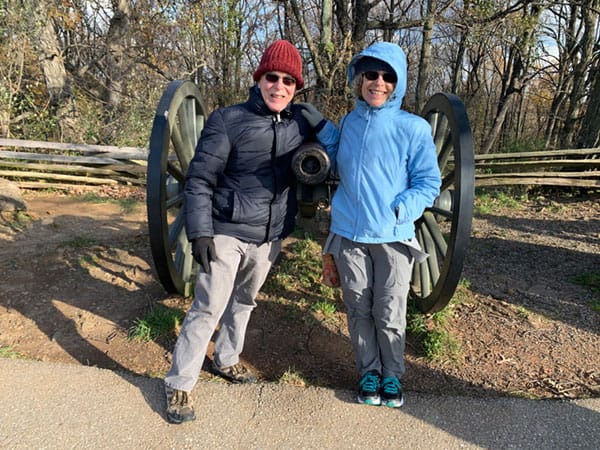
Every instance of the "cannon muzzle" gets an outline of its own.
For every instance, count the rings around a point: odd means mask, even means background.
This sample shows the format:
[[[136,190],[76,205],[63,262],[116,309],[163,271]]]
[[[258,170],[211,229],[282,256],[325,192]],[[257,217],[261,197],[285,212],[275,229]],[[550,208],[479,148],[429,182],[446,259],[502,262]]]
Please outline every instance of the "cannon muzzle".
[[[310,186],[314,186],[323,183],[328,177],[331,165],[330,159],[325,150],[320,144],[312,142],[303,145],[297,150],[292,159],[292,169],[299,182]]]

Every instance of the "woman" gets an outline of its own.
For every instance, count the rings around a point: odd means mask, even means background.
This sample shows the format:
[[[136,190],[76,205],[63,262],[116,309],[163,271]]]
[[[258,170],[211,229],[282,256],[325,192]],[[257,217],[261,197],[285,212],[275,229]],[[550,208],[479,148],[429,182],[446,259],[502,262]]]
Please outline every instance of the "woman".
[[[441,182],[430,125],[422,118],[400,109],[406,87],[407,69],[406,58],[399,46],[382,41],[369,47],[352,58],[347,70],[348,78],[356,97],[355,108],[341,120],[339,146],[330,155],[340,181],[332,200],[330,233],[323,252],[333,255],[338,270],[358,372],[360,377],[358,403],[402,407],[403,397],[400,380],[404,372],[404,356],[407,300],[413,264],[426,258],[415,238],[414,223],[439,194]]]

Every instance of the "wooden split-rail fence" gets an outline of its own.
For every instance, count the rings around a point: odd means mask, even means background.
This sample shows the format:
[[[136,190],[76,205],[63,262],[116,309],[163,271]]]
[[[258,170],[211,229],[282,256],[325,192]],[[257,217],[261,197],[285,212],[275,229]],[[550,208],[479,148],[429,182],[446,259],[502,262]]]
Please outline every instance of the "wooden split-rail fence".
[[[135,186],[145,186],[148,154],[147,148],[58,143],[9,139],[0,139],[0,178],[6,178],[25,189],[67,189],[76,185],[95,186],[117,184]],[[600,188],[600,147],[588,149],[571,149],[502,154],[475,155],[475,187],[510,185],[535,185]]]
[[[476,187],[487,186],[512,185],[535,185],[600,188],[600,147],[596,148],[534,151],[531,152],[475,155],[475,183]]]
[[[89,186],[116,185],[145,186],[148,152],[146,148],[48,142],[8,139],[0,139],[0,177],[9,179],[20,187],[28,189],[66,189],[78,185]]]

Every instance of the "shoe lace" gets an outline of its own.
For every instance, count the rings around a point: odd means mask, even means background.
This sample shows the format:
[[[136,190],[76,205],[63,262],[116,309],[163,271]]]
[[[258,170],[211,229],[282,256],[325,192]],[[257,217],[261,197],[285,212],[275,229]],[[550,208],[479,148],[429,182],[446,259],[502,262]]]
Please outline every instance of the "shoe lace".
[[[240,363],[237,363],[230,367],[231,374],[234,375],[242,375],[246,372],[246,368]]]
[[[382,383],[382,389],[384,393],[389,394],[398,394],[400,389],[400,383],[398,379],[394,377],[385,377]]]
[[[379,376],[376,374],[372,372],[368,372],[368,373],[364,375],[360,383],[361,389],[368,391],[376,391],[378,387],[379,381]]]
[[[246,373],[247,371],[246,367],[241,364],[242,363],[238,363],[232,366],[231,365],[231,370],[232,374],[237,375],[242,375]]]
[[[170,402],[171,405],[178,405],[182,407],[184,407],[188,405],[189,404],[189,400],[188,393],[184,391],[176,390],[174,390],[173,395]]]

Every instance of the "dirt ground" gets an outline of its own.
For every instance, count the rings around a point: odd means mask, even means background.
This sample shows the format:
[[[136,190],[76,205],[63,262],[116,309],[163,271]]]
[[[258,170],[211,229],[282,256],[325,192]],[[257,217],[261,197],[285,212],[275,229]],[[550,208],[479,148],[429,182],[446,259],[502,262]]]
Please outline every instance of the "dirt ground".
[[[458,303],[449,305],[448,328],[461,349],[456,360],[430,361],[419,355],[420,346],[415,336],[408,336],[404,390],[452,395],[497,396],[523,396],[535,398],[574,398],[600,396],[600,292],[573,281],[579,274],[600,272],[600,195],[579,197],[536,198],[517,209],[502,207],[475,217],[463,275],[469,284]],[[191,300],[165,293],[154,274],[147,233],[144,192],[97,191],[111,197],[126,195],[140,200],[131,211],[113,202],[92,202],[70,195],[24,191],[30,221],[4,212],[0,218],[0,345],[31,359],[88,365],[160,377],[168,370],[173,341],[143,343],[128,339],[128,329],[157,302],[186,309]],[[263,381],[278,381],[287,372],[299,374],[307,383],[330,387],[354,389],[357,379],[341,301],[335,318],[308,320],[292,308],[262,293],[249,327],[243,361],[252,367]],[[201,377],[211,378],[205,371]]]

